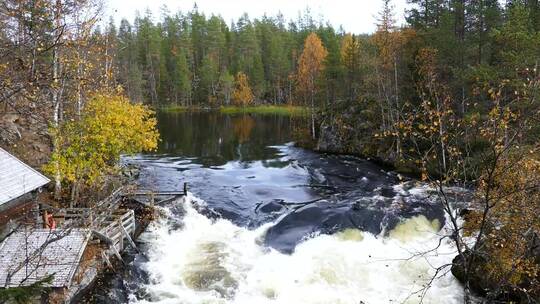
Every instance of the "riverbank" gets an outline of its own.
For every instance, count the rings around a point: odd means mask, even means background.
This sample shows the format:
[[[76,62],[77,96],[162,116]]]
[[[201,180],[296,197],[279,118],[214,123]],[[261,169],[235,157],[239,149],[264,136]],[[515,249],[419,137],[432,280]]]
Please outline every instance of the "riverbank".
[[[241,107],[233,106],[226,106],[220,108],[220,112],[224,114],[265,114],[297,116],[306,116],[311,112],[308,108],[300,106],[282,105],[260,105],[258,106]]]
[[[202,112],[209,112],[214,111],[229,115],[242,114],[251,114],[272,115],[295,116],[307,116],[310,112],[309,108],[300,106],[284,105],[260,105],[243,107],[237,106],[224,106],[217,108],[208,108],[193,106],[194,107],[188,106],[171,105],[171,106],[160,107],[159,111],[170,113]]]
[[[471,154],[464,156],[467,167],[457,169],[468,173],[465,180],[446,182],[441,194],[446,195],[449,188],[458,183],[468,186],[476,199],[466,204],[457,205],[449,204],[460,215],[455,217],[461,222],[459,236],[462,243],[468,236],[482,233],[484,236],[475,240],[476,244],[470,244],[452,260],[451,273],[474,296],[479,296],[489,302],[506,303],[530,303],[540,298],[540,291],[537,287],[540,279],[540,234],[535,220],[538,216],[536,206],[538,192],[527,189],[538,189],[538,183],[534,178],[537,174],[540,163],[531,151],[536,149],[531,146],[521,146],[522,151],[528,151],[524,159],[518,147],[494,165],[497,169],[493,177],[485,178],[486,163],[476,155],[487,155],[478,146],[481,141],[473,139],[467,143],[473,147]],[[355,155],[386,166],[390,166],[391,170],[413,177],[425,178],[419,163],[410,158],[405,162],[402,157],[397,157],[391,142],[384,138],[377,138],[369,127],[360,124],[354,125],[355,117],[350,115],[348,124],[343,125],[341,120],[334,118],[327,118],[320,126],[317,142],[313,150],[332,154]],[[437,165],[430,159],[426,165],[427,175],[436,180],[441,178]],[[493,206],[487,209],[484,204],[489,200],[493,201]],[[475,178],[482,180],[484,184],[476,185]]]
[[[319,128],[318,137],[313,141],[307,144],[303,144],[299,142],[301,147],[321,153],[325,153],[339,155],[347,155],[356,156],[373,162],[389,170],[417,179],[421,177],[421,169],[415,162],[399,160],[393,154],[380,148],[385,146],[382,142],[371,137],[365,131],[366,136],[354,136],[353,130],[340,127],[338,121],[333,121],[330,123],[322,123]],[[357,128],[362,129],[363,125]]]

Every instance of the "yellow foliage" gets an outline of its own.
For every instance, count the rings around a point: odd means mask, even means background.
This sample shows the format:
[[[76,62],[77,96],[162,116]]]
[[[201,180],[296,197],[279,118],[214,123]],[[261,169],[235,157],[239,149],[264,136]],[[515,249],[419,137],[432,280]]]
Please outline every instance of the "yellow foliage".
[[[393,68],[399,51],[404,43],[404,36],[402,32],[395,27],[390,8],[386,6],[377,29],[377,30],[373,36],[372,40],[378,50],[378,56],[381,64],[385,69],[389,70]],[[406,34],[410,37],[410,33]]]
[[[237,105],[242,106],[246,106],[254,102],[254,95],[249,84],[249,80],[247,75],[243,72],[239,72],[236,77],[236,81],[235,88],[232,95],[233,101]]]
[[[300,91],[313,95],[315,90],[315,82],[324,67],[324,60],[328,53],[321,40],[315,33],[311,33],[306,39],[303,51],[299,60],[297,76]]]
[[[239,142],[240,143],[244,143],[248,141],[251,135],[253,129],[255,125],[255,121],[251,116],[247,115],[244,115],[240,118],[234,118],[232,121],[234,134],[235,134]]]
[[[59,129],[52,131],[59,148],[53,153],[50,163],[45,166],[45,171],[53,176],[59,173],[61,180],[68,183],[83,182],[88,185],[92,185],[105,175],[113,172],[122,154],[129,154],[157,149],[159,134],[156,128],[156,120],[153,112],[143,105],[131,104],[127,98],[116,95],[96,94],[90,99],[80,120],[66,122]]]
[[[540,192],[538,178],[540,174],[540,162],[535,159],[521,155],[508,157],[502,161],[491,175],[493,180],[487,175],[481,178],[479,193],[483,193],[488,184],[494,185],[489,203],[492,209],[487,218],[488,225],[484,242],[485,248],[489,255],[489,261],[485,267],[486,274],[493,279],[514,286],[519,286],[526,279],[531,282],[537,283],[532,293],[540,294],[540,285],[537,280],[540,275],[540,266],[535,261],[535,257],[529,254],[530,238],[533,232],[540,233],[540,218],[537,213],[540,208]],[[479,229],[482,222],[482,214],[478,212],[467,217],[466,232],[473,233]]]

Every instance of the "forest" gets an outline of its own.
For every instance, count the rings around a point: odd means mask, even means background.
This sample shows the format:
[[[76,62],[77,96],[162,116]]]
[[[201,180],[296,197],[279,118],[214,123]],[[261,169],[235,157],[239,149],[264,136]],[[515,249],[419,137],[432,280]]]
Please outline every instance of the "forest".
[[[95,35],[105,35],[112,55],[118,83],[122,84],[131,99],[159,107],[180,106],[213,108],[233,104],[244,106],[252,104],[292,105],[310,107],[312,114],[310,123],[300,135],[297,142],[320,151],[361,155],[393,165],[398,171],[417,175],[435,187],[455,232],[450,238],[459,251],[451,271],[464,285],[466,290],[481,294],[492,300],[520,301],[530,303],[539,297],[538,231],[539,141],[539,88],[538,61],[540,57],[540,2],[528,0],[409,0],[405,24],[397,24],[392,0],[384,0],[377,21],[377,30],[371,34],[355,34],[313,18],[307,10],[295,21],[287,21],[281,16],[265,16],[253,19],[246,15],[229,25],[220,16],[206,16],[198,11],[171,13],[164,7],[158,19],[148,12],[130,22],[122,19],[118,30],[112,20],[106,28]],[[458,215],[452,206],[449,186],[475,187],[475,204]],[[467,220],[465,226],[459,224],[461,216]],[[465,301],[471,301],[467,291]],[[469,238],[476,239],[471,246]]]
[[[230,24],[218,16],[206,16],[198,11],[196,5],[191,12],[169,12],[165,6],[157,17],[149,11],[131,21],[122,19],[118,28],[112,19],[103,29],[97,28],[93,35],[95,39],[105,40],[117,81],[123,85],[132,100],[153,104],[212,105],[230,104],[235,78],[239,72],[247,74],[256,102],[278,104],[303,102],[301,91],[297,89],[300,59],[306,38],[314,32],[322,42],[327,54],[324,58],[324,71],[317,80],[319,105],[349,101],[382,99],[377,94],[389,95],[385,98],[407,101],[414,98],[417,93],[414,87],[417,71],[415,61],[420,49],[431,48],[437,50],[438,68],[444,71],[443,79],[447,80],[453,97],[459,98],[464,106],[476,87],[503,79],[516,77],[514,70],[533,66],[537,59],[536,41],[540,15],[536,1],[508,1],[504,5],[497,0],[475,1],[412,0],[406,15],[407,24],[401,25],[396,24],[392,3],[388,2],[378,18],[377,31],[371,35],[350,34],[343,28],[334,28],[324,20],[315,20],[307,10],[295,21],[286,21],[282,15],[251,19],[247,14]]]
[[[189,12],[171,12],[164,6],[157,17],[149,10],[130,20],[106,20],[101,1],[86,0],[64,1],[4,0],[0,5],[0,143],[35,167],[43,168],[54,181],[54,197],[64,204],[77,204],[81,197],[104,184],[116,170],[121,154],[156,150],[159,139],[153,110],[181,107],[187,109],[215,109],[225,106],[243,107],[264,105],[305,107],[311,113],[309,123],[299,123],[297,143],[322,152],[356,155],[389,165],[398,172],[416,177],[432,186],[447,214],[453,234],[447,236],[455,245],[458,255],[452,264],[439,271],[451,271],[465,286],[467,303],[473,292],[491,300],[536,303],[540,297],[540,178],[540,100],[540,78],[538,67],[540,56],[540,2],[533,0],[408,0],[405,24],[398,24],[392,0],[382,0],[375,33],[351,33],[305,11],[295,20],[286,20],[282,15],[251,18],[246,14],[230,24],[221,17],[200,12],[196,6]],[[454,186],[475,190],[471,208],[454,209],[450,197]]]

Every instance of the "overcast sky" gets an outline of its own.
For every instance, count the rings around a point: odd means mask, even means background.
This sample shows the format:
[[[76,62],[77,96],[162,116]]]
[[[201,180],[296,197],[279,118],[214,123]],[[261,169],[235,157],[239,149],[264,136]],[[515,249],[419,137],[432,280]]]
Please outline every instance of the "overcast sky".
[[[382,0],[254,0],[196,0],[200,11],[208,15],[213,14],[222,16],[228,24],[239,17],[246,11],[251,18],[260,17],[266,13],[271,16],[281,12],[288,20],[292,19],[296,20],[299,12],[309,7],[315,19],[322,15],[325,20],[329,20],[336,28],[342,25],[346,31],[356,33],[369,33],[374,31],[377,15],[381,8]],[[172,13],[178,10],[186,12],[193,8],[195,0],[105,0],[106,10],[119,22],[122,17],[132,21],[136,11],[143,13],[147,8],[151,9],[155,16],[159,16],[161,7],[165,4]],[[406,0],[394,0],[396,18],[400,25],[403,21]]]

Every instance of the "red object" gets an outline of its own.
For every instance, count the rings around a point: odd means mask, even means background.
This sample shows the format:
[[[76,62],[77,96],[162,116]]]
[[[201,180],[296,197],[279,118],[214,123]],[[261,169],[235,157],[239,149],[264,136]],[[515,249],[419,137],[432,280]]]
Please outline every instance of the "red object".
[[[53,229],[57,228],[56,227],[56,223],[54,219],[52,214],[47,214],[47,224],[48,228]]]

